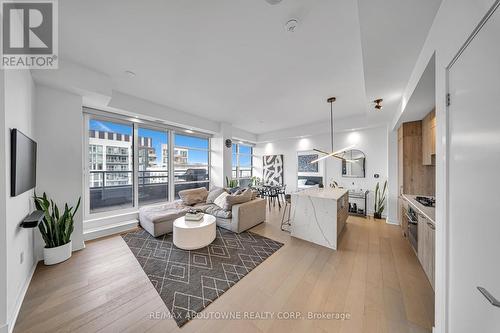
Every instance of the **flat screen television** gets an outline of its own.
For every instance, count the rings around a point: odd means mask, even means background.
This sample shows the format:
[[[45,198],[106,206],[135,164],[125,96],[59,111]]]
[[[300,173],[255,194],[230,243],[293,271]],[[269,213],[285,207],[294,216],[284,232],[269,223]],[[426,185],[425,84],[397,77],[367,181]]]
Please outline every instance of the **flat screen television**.
[[[36,165],[37,143],[21,132],[16,129],[11,129],[11,196],[16,196],[25,192],[35,187],[36,183]]]

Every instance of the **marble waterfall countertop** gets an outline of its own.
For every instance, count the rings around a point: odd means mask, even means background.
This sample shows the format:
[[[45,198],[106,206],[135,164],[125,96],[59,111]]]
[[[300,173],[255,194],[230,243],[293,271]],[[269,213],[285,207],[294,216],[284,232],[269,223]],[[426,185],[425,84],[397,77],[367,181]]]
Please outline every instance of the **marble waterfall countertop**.
[[[296,193],[293,193],[297,195],[308,196],[318,198],[330,199],[337,200],[347,193],[348,191],[347,189],[329,188],[309,188],[311,189],[306,189]]]
[[[431,207],[425,206],[420,203],[416,200],[417,195],[406,194],[402,194],[403,198],[409,202],[413,207],[427,218],[433,223],[435,224],[435,207]]]
[[[349,192],[345,189],[329,189],[312,188],[291,194],[291,236],[333,249],[337,249],[337,242],[338,238],[337,225],[338,205],[343,204],[339,199]]]

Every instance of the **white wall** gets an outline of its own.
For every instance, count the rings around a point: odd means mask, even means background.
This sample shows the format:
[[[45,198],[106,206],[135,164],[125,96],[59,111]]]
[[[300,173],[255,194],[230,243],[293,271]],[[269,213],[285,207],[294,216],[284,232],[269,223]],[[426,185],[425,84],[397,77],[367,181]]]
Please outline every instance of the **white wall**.
[[[0,189],[6,189],[4,190],[0,190],[0,221],[6,221],[6,198],[7,194],[6,169],[6,145],[5,141],[6,137],[5,116],[4,89],[4,84],[5,72],[0,70],[0,136],[1,140],[0,149]],[[4,333],[7,332],[7,253],[6,230],[6,223],[0,223],[0,333]]]
[[[435,51],[436,57],[436,114],[437,122],[436,145],[436,272],[436,283],[435,290],[436,294],[435,313],[436,321],[435,332],[461,332],[460,321],[468,318],[468,314],[452,312],[450,308],[451,295],[460,291],[453,288],[454,284],[453,280],[461,276],[461,271],[455,271],[451,275],[448,269],[454,260],[463,260],[457,255],[458,251],[449,246],[454,236],[451,232],[446,214],[447,208],[447,171],[446,167],[447,155],[447,119],[446,110],[447,77],[446,68],[465,41],[495,1],[491,0],[443,0],[409,81],[403,95],[401,109],[394,119],[393,124],[397,122],[428,63]],[[484,246],[479,243],[468,243],[469,247]]]
[[[40,85],[36,85],[36,120],[35,133],[37,138],[38,148],[37,185],[36,189],[39,194],[45,192],[60,206],[64,206],[64,202],[74,206],[79,197],[83,197],[83,126],[82,97],[72,93]],[[75,217],[74,231],[72,235],[73,250],[78,250],[84,248],[83,237],[83,206],[81,205]]]
[[[1,222],[5,223],[6,267],[6,282],[6,292],[5,317],[10,329],[23,299],[24,293],[31,278],[38,257],[34,245],[37,229],[23,229],[18,226],[31,211],[34,206],[32,202],[33,189],[14,197],[10,197],[10,129],[17,128],[29,137],[36,139],[33,129],[34,117],[34,84],[30,72],[25,70],[10,70],[5,72],[4,92],[5,104],[5,119],[3,147],[5,154],[5,172],[2,176],[6,186],[2,187],[5,197],[5,218]]]
[[[326,159],[326,187],[332,178],[341,185],[347,188],[366,189],[373,191],[378,181],[382,183],[387,179],[387,129],[384,125],[380,127],[351,131],[337,132],[334,137],[334,145],[336,150],[354,144],[356,148],[364,152],[366,156],[366,178],[346,178],[341,176],[341,164],[340,160],[332,158]],[[296,191],[297,179],[297,151],[311,150],[315,148],[327,151],[331,151],[330,134],[320,134],[302,138],[295,138],[285,139],[258,144],[255,148],[254,151],[257,156],[254,160],[255,175],[262,177],[262,156],[273,154],[284,154],[284,180],[287,187],[287,192],[291,192]],[[373,194],[371,193],[369,198],[368,209],[369,214],[373,214]],[[375,173],[381,176],[377,179],[373,177]]]

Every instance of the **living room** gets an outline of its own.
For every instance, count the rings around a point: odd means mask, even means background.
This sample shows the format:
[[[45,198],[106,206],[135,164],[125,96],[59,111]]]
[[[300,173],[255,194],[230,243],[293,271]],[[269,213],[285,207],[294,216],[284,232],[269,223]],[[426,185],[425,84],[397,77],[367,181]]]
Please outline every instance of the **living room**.
[[[210,332],[214,331],[381,332],[496,332],[500,326],[497,313],[500,270],[494,265],[499,231],[491,210],[498,192],[473,198],[469,193],[490,193],[499,180],[491,177],[497,160],[498,124],[492,97],[500,86],[495,74],[499,49],[493,38],[499,32],[498,0],[465,1],[441,0],[312,1],[286,0],[233,1],[45,1],[36,4],[32,1],[2,1],[2,72],[0,76],[0,188],[0,332]]]

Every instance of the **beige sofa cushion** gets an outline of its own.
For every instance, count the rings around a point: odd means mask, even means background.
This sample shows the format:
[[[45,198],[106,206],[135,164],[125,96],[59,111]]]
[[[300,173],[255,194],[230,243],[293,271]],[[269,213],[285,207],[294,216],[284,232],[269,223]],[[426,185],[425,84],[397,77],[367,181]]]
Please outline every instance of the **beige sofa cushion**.
[[[179,192],[179,196],[181,199],[183,204],[189,206],[190,206],[194,205],[198,203],[202,203],[206,202],[208,196],[208,192],[206,188],[205,187],[201,187],[199,188],[183,190]]]
[[[224,191],[214,200],[214,204],[218,206],[223,209],[226,203],[226,198],[231,195],[230,194]]]
[[[232,195],[226,196],[224,205],[222,208],[225,210],[229,211],[231,210],[233,205],[244,203],[252,200],[252,193],[250,189],[246,189],[243,193],[239,194]]]
[[[225,192],[225,189],[220,187],[213,187],[209,192],[206,201],[207,204],[212,204],[219,195]]]

